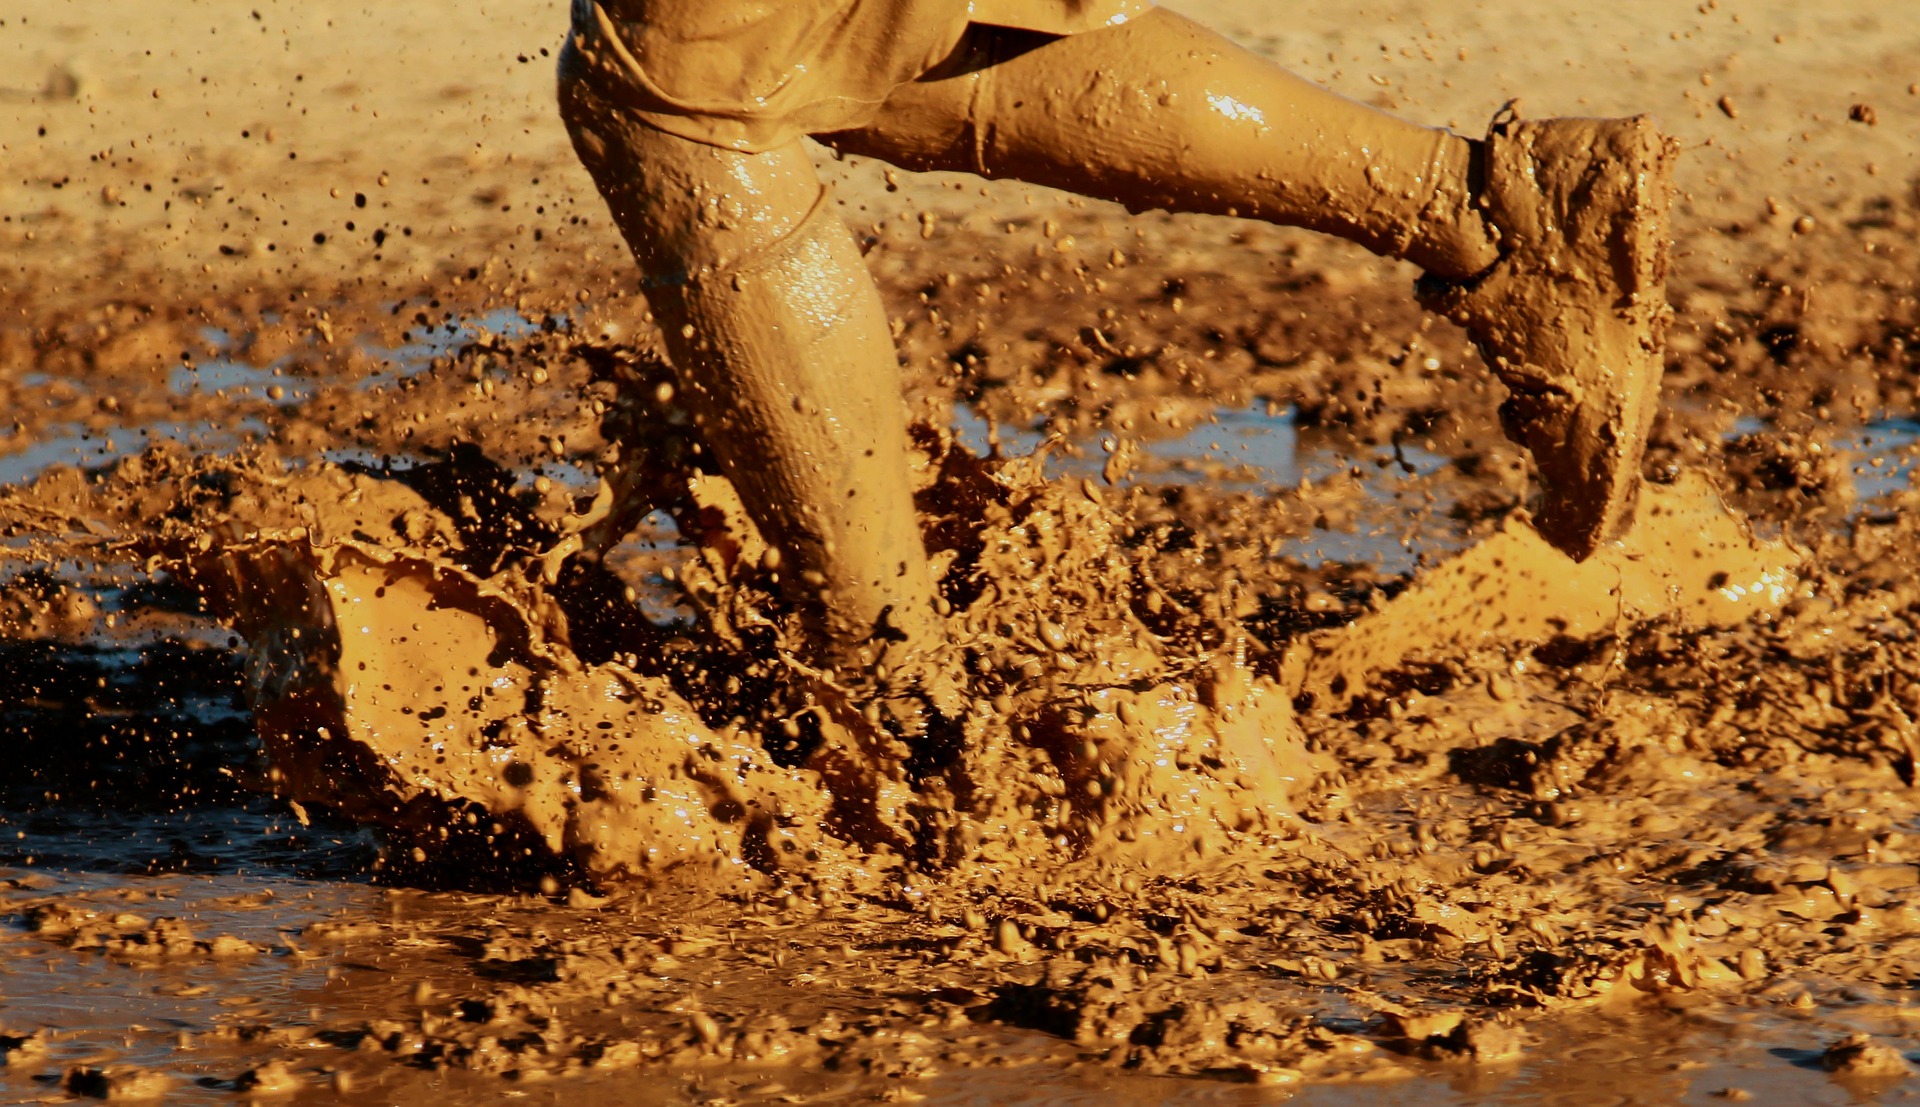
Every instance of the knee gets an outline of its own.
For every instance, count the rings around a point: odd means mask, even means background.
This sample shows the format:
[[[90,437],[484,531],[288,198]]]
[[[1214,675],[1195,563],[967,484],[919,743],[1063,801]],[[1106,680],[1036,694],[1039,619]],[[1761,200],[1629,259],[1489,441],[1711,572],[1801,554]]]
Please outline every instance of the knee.
[[[758,193],[736,186],[723,170],[729,154],[658,130],[595,93],[590,83],[569,83],[564,77],[560,92],[561,111],[574,147],[628,244],[648,288],[678,287],[695,271],[732,271],[785,231],[783,221],[760,209]]]
[[[608,207],[611,215],[649,283],[664,274],[670,276],[684,268],[683,245],[673,230],[675,222],[687,222],[691,212],[667,212],[652,178],[659,173],[661,158],[649,156],[641,126],[596,94],[589,77],[568,61],[564,51],[556,85],[559,111],[577,157]]]

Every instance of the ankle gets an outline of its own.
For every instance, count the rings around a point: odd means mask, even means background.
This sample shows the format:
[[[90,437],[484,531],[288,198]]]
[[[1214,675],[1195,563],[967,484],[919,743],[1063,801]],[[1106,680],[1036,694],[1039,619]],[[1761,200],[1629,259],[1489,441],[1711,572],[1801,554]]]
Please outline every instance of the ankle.
[[[1418,227],[1403,256],[1434,276],[1456,280],[1471,278],[1491,268],[1499,259],[1499,235],[1477,202],[1486,189],[1486,143],[1449,134],[1442,140],[1432,160],[1428,178],[1434,182],[1433,192],[1417,217]]]

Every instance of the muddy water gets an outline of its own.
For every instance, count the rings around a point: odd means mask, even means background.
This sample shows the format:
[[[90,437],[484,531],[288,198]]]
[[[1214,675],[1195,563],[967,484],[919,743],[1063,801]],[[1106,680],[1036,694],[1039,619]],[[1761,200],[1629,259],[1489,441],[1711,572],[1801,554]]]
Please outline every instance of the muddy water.
[[[6,714],[21,768],[6,799],[5,1067],[0,1086],[22,1099],[105,1093],[222,1102],[250,1095],[376,1103],[418,1093],[563,1102],[770,1102],[881,1098],[976,1103],[1094,1100],[1259,1102],[1850,1102],[1897,1087],[1911,1050],[1908,819],[1890,805],[1912,770],[1897,721],[1853,689],[1901,666],[1899,651],[1856,635],[1899,609],[1899,585],[1827,591],[1799,575],[1808,554],[1847,580],[1879,580],[1905,526],[1902,422],[1826,437],[1823,493],[1848,506],[1813,528],[1787,525],[1797,549],[1757,543],[1690,477],[1648,492],[1652,546],[1619,553],[1596,597],[1571,569],[1538,578],[1562,597],[1515,591],[1536,551],[1504,503],[1510,479],[1450,441],[1384,443],[1304,424],[1297,408],[1263,401],[1160,437],[993,429],[964,407],[944,480],[972,479],[994,439],[1032,535],[1051,517],[1133,530],[1148,556],[1098,572],[1150,574],[1163,598],[1163,650],[1292,690],[1301,733],[1310,770],[1278,820],[1224,827],[1175,869],[1160,846],[1137,852],[1038,792],[987,811],[1006,821],[939,865],[908,869],[827,815],[811,861],[756,867],[724,885],[616,881],[564,833],[555,852],[536,813],[509,840],[432,859],[437,836],[353,799],[300,792],[298,758],[256,744],[257,650],[209,620],[208,598],[86,542],[22,536],[36,556],[60,548],[66,568],[21,591],[7,672],[32,694]],[[18,487],[8,509],[56,508],[104,538],[173,520],[243,522],[241,549],[257,549],[294,504],[249,497],[253,482],[348,481],[364,505],[415,491],[436,457],[375,432],[351,475],[247,453],[147,454],[78,482],[57,467]],[[660,529],[608,557],[648,610],[704,611],[697,553]],[[521,337],[500,338],[412,374],[420,391],[473,389],[472,358],[545,366],[572,388],[592,385]],[[995,708],[1008,732],[1069,724],[1099,735],[1099,699],[1078,723],[1048,721],[1064,686],[1051,677],[1002,689],[1035,705]],[[546,451],[493,478],[531,498],[587,494]],[[336,545],[425,561],[444,556],[399,520]],[[1752,511],[1801,491],[1727,469],[1719,481]],[[1724,431],[1778,462],[1807,448],[1752,421]],[[1494,618],[1468,638],[1443,596],[1450,580]],[[1230,577],[1258,602],[1208,610],[1194,584]],[[631,665],[631,677],[698,701],[699,683]],[[1166,809],[1149,798],[1116,817],[1148,838]],[[1040,852],[1022,820],[1081,836],[1070,849]],[[1812,678],[1830,690],[1785,719],[1769,713]],[[1051,755],[1019,772],[1070,783],[1080,769]],[[1707,543],[1708,574],[1678,575],[1686,543]],[[325,410],[324,395],[298,394],[294,419]],[[1631,565],[1651,566],[1652,585],[1621,589]],[[1511,570],[1490,592],[1476,556]],[[1661,531],[1669,502],[1695,512]],[[404,515],[364,509],[367,529]]]
[[[420,53],[442,15],[263,4],[186,20],[159,6],[15,5],[7,24],[0,282],[0,1101],[162,1093],[181,1100],[756,1101],[859,1099],[1409,1102],[1849,1102],[1903,1098],[1915,1049],[1916,538],[1909,475],[1920,333],[1909,9],[1889,3],[1819,14],[1792,3],[1603,6],[1562,19],[1525,4],[1281,7],[1209,0],[1206,19],[1363,101],[1470,133],[1518,88],[1534,115],[1656,111],[1685,139],[1667,382],[1645,469],[1661,499],[1702,477],[1772,545],[1747,549],[1791,576],[1701,573],[1645,547],[1599,588],[1484,557],[1522,540],[1535,477],[1495,422],[1500,395],[1456,332],[1412,308],[1407,274],[1310,236],[1076,206],[1055,196],[833,166],[842,206],[880,280],[909,383],[945,599],[993,665],[967,665],[977,720],[937,782],[806,776],[859,722],[817,736],[794,717],[831,696],[774,650],[785,613],[676,413],[620,400],[658,395],[654,342],[618,249],[553,117],[547,7],[509,4],[459,28],[460,49]],[[231,554],[286,556],[325,643],[373,563],[440,584],[391,634],[476,618],[442,653],[510,639],[508,691],[557,739],[572,675],[695,709],[699,747],[797,788],[759,827],[820,831],[795,858],[741,847],[738,882],[605,873],[556,773],[544,807],[443,770],[300,764],[299,715],[261,713],[265,652],[181,565]],[[1234,812],[1216,765],[1128,743],[1130,724],[1205,742],[1285,735],[1284,805]],[[645,523],[587,574],[540,575],[567,522],[591,513],[612,436],[648,446],[610,501]],[[1754,611],[1699,621],[1666,609],[1674,585]],[[301,501],[338,519],[353,494],[371,509],[315,545]],[[1253,706],[1263,725],[1199,733],[1192,718]],[[725,798],[691,814],[735,834],[755,821]],[[1172,778],[1128,773],[1116,752],[1171,754]],[[411,703],[318,704],[349,724]],[[590,748],[544,758],[586,789]],[[592,722],[635,707],[615,693],[573,713]],[[1655,580],[1633,605],[1615,592],[1636,566]],[[926,847],[927,809],[965,811]],[[863,801],[816,812],[799,786]],[[1042,474],[1021,462],[1057,434]],[[441,738],[487,749],[440,716]],[[473,613],[477,581],[505,597]]]
[[[776,649],[790,613],[660,383],[658,359],[615,302],[506,316],[490,301],[429,316],[336,304],[328,338],[228,312],[157,323],[200,369],[151,373],[105,356],[93,325],[35,332],[37,375],[13,373],[1,615],[8,773],[0,781],[6,924],[0,955],[0,1090],[18,1100],[162,1091],[174,1098],[756,1101],[863,1099],[1305,1102],[1845,1102],[1898,1093],[1916,1049],[1915,635],[1909,297],[1892,269],[1845,287],[1879,317],[1841,347],[1775,294],[1780,272],[1734,290],[1682,286],[1671,397],[1649,452],[1648,526],[1585,579],[1527,540],[1530,474],[1494,424],[1494,394],[1456,336],[1416,321],[1400,285],[1287,246],[1285,276],[1250,279],[1221,244],[1161,265],[1116,260],[1095,217],[1066,216],[1061,227],[943,244],[947,270],[930,276],[878,247],[918,412],[919,489],[977,706],[953,756],[905,790],[814,759],[860,736],[823,687]],[[354,599],[393,612],[374,636],[410,680],[496,663],[518,707],[420,719],[447,700],[346,696],[327,662]],[[622,523],[646,522],[584,574],[544,575],[569,521],[592,517],[605,473]],[[609,721],[635,776],[689,763],[625,741],[688,742],[703,769],[649,784],[679,818],[587,776]],[[710,833],[694,872],[641,862],[631,843]],[[316,761],[316,721],[361,751],[392,740],[377,760]],[[222,563],[259,586],[277,623],[208,581]],[[613,438],[646,443],[645,463],[618,470],[603,449]],[[1897,228],[1918,217],[1904,198],[1878,216]],[[276,672],[331,700],[291,699]],[[1007,237],[1036,260],[1006,272]]]
[[[200,934],[251,947],[219,958],[205,952],[148,956],[90,950],[61,955],[57,974],[48,968],[46,938],[15,933],[2,951],[11,1012],[61,1028],[14,1051],[0,1081],[10,1101],[64,1100],[52,1072],[163,1073],[165,1102],[223,1103],[250,1098],[297,1102],[389,1103],[417,1094],[541,1103],[759,1103],[894,1100],[958,1104],[1093,1102],[1262,1104],[1545,1103],[1853,1103],[1894,1090],[1898,1078],[1830,1074],[1807,1044],[1811,1015],[1794,1011],[1666,1009],[1578,1016],[1532,1026],[1526,1055],[1500,1064],[1470,1066],[1408,1056],[1355,1082],[1266,1085],[1146,1076],[1100,1064],[1041,1035],[992,1027],[915,1027],[874,1045],[883,1055],[938,1041],[943,1060],[886,1072],[889,1066],[719,1062],[697,1050],[676,1065],[634,1070],[605,1060],[547,1080],[474,1072],[471,1054],[450,1068],[430,1036],[406,1028],[440,1010],[457,1022],[475,983],[525,975],[523,967],[485,954],[476,966],[471,946],[506,928],[651,931],[640,912],[591,913],[552,904],[376,889],[350,882],[228,876],[140,880],[10,870],[10,907],[51,900],[129,919],[164,912]],[[691,1021],[712,1004],[732,1002],[813,1014],[832,1036],[856,1037],[892,1020],[900,1000],[818,980],[770,977],[705,953],[703,968],[659,954],[622,1023]],[[1828,1024],[1899,1037],[1915,1017],[1912,1009],[1882,1005],[1822,1019]],[[576,1009],[568,1014],[583,1029],[606,1023]],[[393,1034],[395,1050],[359,1043]]]

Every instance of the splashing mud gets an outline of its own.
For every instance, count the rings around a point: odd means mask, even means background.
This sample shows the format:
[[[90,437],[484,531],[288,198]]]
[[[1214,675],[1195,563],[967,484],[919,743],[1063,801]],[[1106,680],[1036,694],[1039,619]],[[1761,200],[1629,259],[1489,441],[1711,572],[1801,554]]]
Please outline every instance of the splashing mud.
[[[240,102],[143,71],[139,88],[64,56],[72,40],[8,11],[0,49],[35,50],[0,85],[19,181],[0,182],[0,481],[0,1099],[603,1101],[1263,1102],[1848,1101],[1908,1090],[1920,969],[1920,729],[1915,412],[1915,105],[1892,60],[1820,54],[1858,37],[1795,5],[1745,4],[1740,24],[1713,4],[1633,54],[1647,79],[1590,81],[1599,114],[1656,108],[1685,141],[1665,406],[1653,426],[1634,526],[1576,566],[1536,536],[1528,457],[1499,432],[1500,390],[1458,333],[1415,309],[1405,273],[1317,239],[1239,223],[1139,218],[994,186],[985,196],[844,166],[838,190],[888,302],[914,413],[915,490],[963,704],[953,726],[901,742],[801,649],[803,618],[660,364],[657,340],[552,118],[550,73],[514,60],[551,27],[551,11],[477,28],[527,102],[503,107],[440,57],[405,60],[422,78],[377,104],[324,56],[383,58],[374,35],[268,5],[232,24],[286,31],[296,70],[249,70],[252,46],[227,47],[236,71],[312,110],[265,126]],[[1351,92],[1483,119],[1489,106],[1440,86],[1552,87],[1570,46],[1522,50],[1535,19],[1500,19],[1500,37],[1423,12],[1446,48],[1388,24],[1358,52],[1220,2],[1210,14],[1296,65],[1340,51]],[[1893,43],[1920,42],[1909,14],[1863,11]],[[189,33],[116,8],[144,47]]]
[[[1254,670],[1245,630],[1229,615],[1184,611],[1153,582],[1151,546],[1128,550],[1132,526],[1089,481],[1045,481],[1039,457],[990,463],[929,432],[942,456],[927,459],[929,519],[944,538],[946,608],[973,705],[961,731],[902,755],[900,775],[872,747],[891,739],[851,707],[831,679],[791,657],[799,633],[777,599],[777,570],[725,482],[714,475],[652,473],[649,490],[680,485],[681,530],[701,539],[671,577],[706,620],[679,636],[647,621],[636,592],[599,566],[575,564],[580,535],[611,518],[644,519],[657,505],[618,503],[608,481],[589,513],[552,526],[508,496],[475,513],[470,493],[507,479],[477,454],[394,472],[326,465],[299,474],[157,452],[120,466],[114,477],[181,498],[159,509],[161,533],[140,541],[149,568],[169,568],[248,641],[247,689],[280,793],[382,825],[416,865],[484,857],[500,873],[563,871],[594,879],[653,873],[733,886],[754,872],[833,879],[832,857],[880,849],[947,865],[1123,852],[1136,864],[1183,857],[1287,820],[1311,770],[1292,719],[1289,690]],[[89,495],[109,503],[134,492],[110,481]],[[759,707],[741,693],[743,678],[771,694]]]

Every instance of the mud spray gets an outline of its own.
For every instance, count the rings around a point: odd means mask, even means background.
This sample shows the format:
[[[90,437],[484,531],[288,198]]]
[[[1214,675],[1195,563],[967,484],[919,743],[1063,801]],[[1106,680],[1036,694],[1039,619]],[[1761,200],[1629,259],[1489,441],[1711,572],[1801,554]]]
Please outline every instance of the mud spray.
[[[611,234],[599,259],[437,269],[403,290],[283,280],[267,248],[216,255],[253,268],[236,286],[153,301],[96,287],[53,302],[64,260],[10,292],[0,387],[15,420],[1,440],[0,728],[12,766],[1,778],[0,1094],[15,1099],[304,1097],[315,1101],[768,1102],[844,1098],[956,1102],[1421,1099],[1873,1095],[1908,1077],[1920,943],[1920,851],[1909,798],[1920,750],[1911,360],[1919,203],[1891,184],[1818,226],[1754,197],[1686,215],[1681,234],[1766,263],[1676,274],[1666,407],[1629,395],[1606,423],[1651,429],[1638,499],[1621,496],[1605,436],[1589,427],[1561,479],[1501,433],[1569,416],[1524,368],[1557,358],[1489,325],[1500,283],[1428,286],[1429,301],[1465,318],[1499,372],[1407,296],[1407,274],[1292,232],[973,197],[883,226],[806,181],[774,242],[867,265],[877,275],[911,398],[904,485],[928,564],[922,661],[949,673],[947,726],[900,739],[869,712],[872,688],[824,663],[814,642],[834,617],[804,573],[847,540],[802,517],[764,535],[724,470],[726,415],[667,366],[679,327],[649,328]],[[839,138],[980,172],[1034,175],[1047,124],[1008,105],[996,146],[918,125]],[[1402,198],[1435,240],[1367,243],[1439,265],[1483,247],[1426,194]],[[376,250],[411,248],[374,183],[304,235],[385,232]],[[1514,123],[1492,154],[1519,165],[1562,138]],[[966,71],[909,90],[981,104],[1002,95]],[[694,288],[708,299],[762,296],[763,263]],[[477,191],[531,173],[469,162]],[[821,241],[818,212],[850,221],[855,237]],[[1453,157],[1421,131],[1421,172]]]

